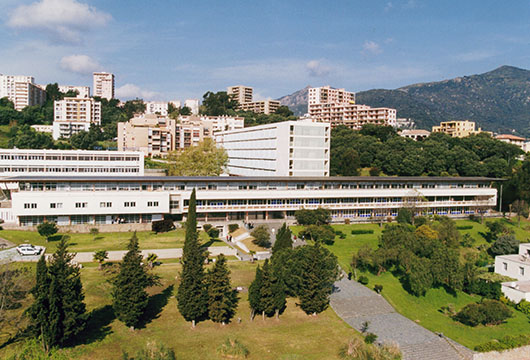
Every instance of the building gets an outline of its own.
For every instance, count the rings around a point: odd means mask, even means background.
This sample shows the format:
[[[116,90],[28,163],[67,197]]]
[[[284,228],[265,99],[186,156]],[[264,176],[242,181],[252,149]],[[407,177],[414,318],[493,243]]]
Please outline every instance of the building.
[[[146,110],[145,109],[145,114],[156,114],[164,116],[168,116],[168,102],[158,101],[148,101],[150,102],[145,102]]]
[[[100,97],[109,100],[114,98],[115,94],[115,79],[114,74],[110,73],[102,72],[93,72],[93,86],[94,96]]]
[[[34,82],[34,78],[30,76],[8,75],[4,75],[0,74],[0,98],[6,97],[13,102],[15,110],[19,111],[28,106],[43,105],[46,100],[46,91]]]
[[[232,86],[227,88],[227,94],[240,104],[248,103],[253,101],[253,89],[254,88],[241,85],[235,85],[237,86]]]
[[[308,112],[311,113],[311,105],[322,104],[355,104],[355,93],[346,91],[345,89],[336,89],[329,86],[323,86],[325,87],[308,88]]]
[[[432,126],[432,133],[438,132],[442,132],[447,134],[453,137],[466,137],[473,134],[477,134],[483,131],[481,129],[475,130],[475,122],[470,121],[467,120],[463,121],[453,121],[441,122],[439,126]]]
[[[426,130],[410,130],[406,129],[399,132],[399,135],[406,138],[409,138],[415,141],[422,140],[426,139],[430,134],[430,132]]]
[[[263,125],[255,126],[237,130],[217,132],[214,136],[217,145],[226,149],[229,159],[227,170],[230,175],[249,176],[329,176],[330,142],[330,128],[329,124],[307,121],[288,121]]]
[[[53,138],[56,140],[60,138],[68,138],[72,135],[82,131],[89,131],[91,124],[100,125],[101,123],[101,103],[91,98],[76,98],[68,97],[61,100],[56,100],[54,103],[54,117],[52,133]]]
[[[67,93],[71,91],[73,91],[77,92],[77,96],[75,97],[82,98],[89,98],[90,96],[90,87],[86,86],[77,86],[59,85],[59,91],[63,93]]]
[[[519,148],[525,152],[527,152],[527,143],[525,138],[519,137],[514,135],[506,134],[501,134],[496,136],[495,135],[495,139],[504,142],[518,146]]]
[[[0,216],[8,225],[33,226],[46,221],[55,222],[59,225],[130,223],[150,222],[169,216],[175,219],[182,219],[187,214],[191,190],[196,189],[197,207],[197,217],[199,221],[226,221],[270,219],[275,218],[293,219],[295,210],[324,207],[330,210],[333,222],[348,220],[357,221],[395,217],[399,209],[419,197],[423,200],[416,203],[418,214],[436,214],[454,217],[464,217],[483,210],[485,206],[494,207],[497,199],[497,190],[491,184],[497,179],[460,177],[274,177],[161,177],[135,176],[126,177],[110,176],[92,177],[82,176],[18,176],[0,180],[1,198]]]
[[[244,118],[235,116],[224,115],[218,116],[208,116],[204,115],[194,116],[195,115],[188,116],[180,115],[179,119],[182,123],[193,122],[199,122],[203,124],[205,128],[210,129],[210,133],[204,134],[207,136],[212,136],[214,132],[241,129],[245,128],[244,127]]]
[[[53,132],[53,125],[43,125],[37,124],[39,125],[31,125],[30,127],[35,130],[35,131],[44,133],[48,133],[52,134]]]
[[[396,110],[391,108],[372,108],[366,105],[361,105],[349,103],[322,103],[318,104],[309,104],[309,116],[317,121],[329,123],[333,127],[343,125],[355,130],[360,130],[364,124],[371,124],[389,126],[395,127],[397,115]]]
[[[163,116],[151,114],[132,118],[127,122],[121,122],[117,124],[118,140],[118,151],[140,151],[149,156],[160,156],[165,155],[169,152],[175,150],[176,127],[176,120]]]
[[[184,106],[190,108],[192,116],[193,115],[198,115],[199,113],[199,106],[200,108],[199,100],[197,99],[188,99],[184,101]]]
[[[32,176],[38,175],[45,176],[70,176],[74,175],[85,176],[102,176],[106,175],[119,176],[144,175],[144,155],[140,152],[97,151],[77,150],[50,150],[40,149],[36,150],[28,149],[0,149],[0,177],[17,176],[23,175]]]
[[[274,100],[263,100],[259,101],[254,101],[240,104],[238,109],[245,111],[251,111],[256,113],[269,114],[275,113],[281,105],[280,101]]]
[[[502,283],[501,288],[502,291],[507,298],[517,303],[524,299],[530,302],[530,243],[521,243],[519,246],[519,253],[511,255],[501,255],[495,257],[495,273],[510,277],[517,280]]]

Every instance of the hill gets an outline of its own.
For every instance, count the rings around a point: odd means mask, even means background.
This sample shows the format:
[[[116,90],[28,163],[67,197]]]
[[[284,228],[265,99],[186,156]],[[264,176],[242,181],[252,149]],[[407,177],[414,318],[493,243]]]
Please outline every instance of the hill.
[[[510,66],[502,66],[492,71],[481,74],[454,78],[449,80],[409,85],[393,90],[377,89],[356,93],[356,102],[376,107],[383,106],[397,108],[399,118],[412,118],[416,123],[417,128],[429,129],[441,121],[468,119],[476,122],[482,129],[503,133],[514,131],[520,135],[530,136],[530,71]],[[303,89],[293,94],[282,98],[292,102],[291,109],[295,106],[307,106],[307,90]],[[305,104],[294,103],[295,99],[304,99],[305,90]]]
[[[286,95],[278,99],[282,105],[288,106],[293,112],[296,116],[300,116],[307,113],[308,95],[308,89],[312,86],[308,85],[308,86],[289,95]]]

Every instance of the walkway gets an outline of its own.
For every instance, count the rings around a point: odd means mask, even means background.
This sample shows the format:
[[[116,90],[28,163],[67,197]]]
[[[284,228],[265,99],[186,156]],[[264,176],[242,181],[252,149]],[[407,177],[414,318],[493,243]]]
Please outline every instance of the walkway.
[[[446,338],[437,335],[396,312],[390,304],[380,295],[357,282],[348,280],[345,276],[334,284],[336,288],[331,297],[331,305],[334,310],[341,318],[355,329],[360,331],[364,322],[369,322],[368,331],[377,335],[380,343],[389,343],[393,342],[398,344],[402,352],[404,360],[467,360],[472,358],[472,351]]]

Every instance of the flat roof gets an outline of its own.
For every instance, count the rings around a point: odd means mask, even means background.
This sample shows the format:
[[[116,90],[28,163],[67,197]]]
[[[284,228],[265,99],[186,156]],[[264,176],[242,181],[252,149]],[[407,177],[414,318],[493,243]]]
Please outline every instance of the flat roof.
[[[217,176],[207,177],[192,176],[188,177],[184,176],[82,176],[73,175],[43,176],[30,175],[32,176],[13,176],[0,179],[0,181],[6,182],[27,181],[114,181],[138,182],[140,181],[153,182],[159,181],[166,182],[172,181],[181,182],[236,182],[257,181],[280,182],[298,182],[302,181],[307,182],[313,181],[322,182],[467,182],[478,181],[482,182],[501,181],[505,179],[482,177],[440,177],[414,176],[392,177],[366,176],[346,177],[334,176],[336,177],[323,177],[265,176],[257,177],[235,176]]]

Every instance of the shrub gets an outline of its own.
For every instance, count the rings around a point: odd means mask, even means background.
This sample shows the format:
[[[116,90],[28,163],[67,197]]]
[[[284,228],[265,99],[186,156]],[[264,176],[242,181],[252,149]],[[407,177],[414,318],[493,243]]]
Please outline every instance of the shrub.
[[[152,231],[156,233],[168,232],[176,228],[172,220],[168,219],[163,219],[165,220],[161,220],[152,222]]]
[[[489,281],[484,279],[478,278],[471,284],[470,288],[470,292],[474,294],[480,295],[486,298],[491,299],[499,300],[502,295],[501,286],[500,282],[493,281]]]
[[[479,345],[475,347],[475,350],[480,352],[501,351],[505,350],[519,347],[527,345],[530,345],[530,335],[520,334],[522,335],[515,336],[507,335],[502,338],[498,340],[492,340],[488,342]]]
[[[475,239],[469,234],[464,234],[461,239],[460,241],[460,245],[464,247],[472,247],[475,241]]]
[[[212,227],[212,228],[209,229],[208,234],[212,239],[217,239],[219,238],[220,230]]]
[[[229,233],[232,233],[239,229],[239,225],[237,224],[229,224],[228,227]]]
[[[350,225],[351,220],[348,218],[347,217],[344,221],[344,223],[348,225],[349,223]]]
[[[495,241],[489,250],[489,253],[493,256],[510,254],[517,253],[519,245],[519,241],[515,237],[513,234],[505,234],[499,236]]]
[[[413,218],[413,211],[409,209],[405,208],[400,208],[398,211],[398,216],[397,214],[396,221],[399,223],[403,223],[412,224]]]
[[[207,234],[211,228],[212,229],[213,226],[210,224],[203,224],[203,229]]]
[[[371,167],[369,170],[369,175],[372,176],[379,176],[381,171],[378,167]]]
[[[235,338],[227,338],[217,349],[218,354],[223,357],[235,359],[242,359],[247,358],[250,353],[246,346],[239,342],[239,340]]]
[[[365,343],[368,344],[373,344],[377,339],[377,335],[373,333],[367,333],[364,339]]]
[[[495,325],[499,324],[503,321],[512,316],[512,311],[506,305],[499,301],[495,300],[485,300],[481,303],[472,303],[467,305],[455,315],[455,319],[464,324],[471,326],[476,326],[480,324],[487,325]]]
[[[345,239],[346,238],[346,234],[342,233],[339,235],[340,240],[341,239]]]
[[[457,230],[469,230],[473,229],[473,225],[460,225],[462,226],[457,226]]]
[[[127,360],[176,360],[175,352],[171,349],[168,348],[163,345],[159,345],[156,342],[148,343],[147,344],[144,349],[140,350],[135,357],[129,357],[129,355],[125,352],[122,353],[122,359]]]
[[[379,294],[380,294],[383,288],[383,285],[377,284],[375,285],[374,286],[374,290]]]
[[[455,308],[453,304],[449,304],[446,306],[442,306],[439,311],[443,314],[447,316],[454,317],[456,314]]]
[[[251,232],[251,236],[254,237],[253,243],[261,247],[265,248],[269,248],[271,245],[270,239],[270,235],[268,231],[266,226],[262,225],[261,225],[257,227]]]
[[[469,220],[475,222],[480,222],[480,217],[477,216],[473,214],[470,214],[469,216]]]
[[[369,234],[373,234],[374,232],[374,230],[370,229],[354,229],[350,231],[352,235]]]
[[[358,282],[364,285],[367,285],[369,283],[369,279],[365,276],[363,275],[358,278]]]
[[[530,316],[530,302],[527,301],[523,299],[516,305],[516,309],[524,314],[528,316]]]

